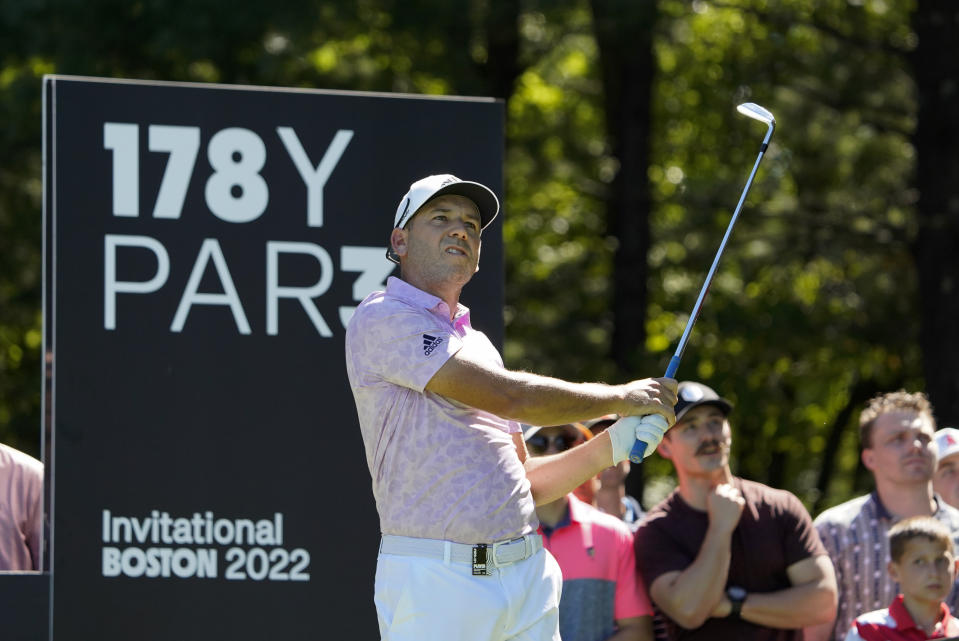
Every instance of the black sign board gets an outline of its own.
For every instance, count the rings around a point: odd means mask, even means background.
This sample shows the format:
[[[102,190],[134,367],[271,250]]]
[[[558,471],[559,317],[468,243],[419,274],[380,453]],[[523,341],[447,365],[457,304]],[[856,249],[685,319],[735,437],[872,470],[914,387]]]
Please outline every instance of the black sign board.
[[[493,100],[123,81],[54,76],[45,78],[45,338],[52,357],[52,447],[48,447],[52,489],[51,640],[376,639],[372,591],[379,530],[356,415],[344,368],[343,328],[358,300],[384,284],[394,267],[383,256],[396,206],[411,182],[430,173],[448,173],[483,182],[502,194],[503,104]],[[500,225],[484,233],[483,268],[463,293],[466,306],[475,301],[474,324],[502,343],[503,264]]]

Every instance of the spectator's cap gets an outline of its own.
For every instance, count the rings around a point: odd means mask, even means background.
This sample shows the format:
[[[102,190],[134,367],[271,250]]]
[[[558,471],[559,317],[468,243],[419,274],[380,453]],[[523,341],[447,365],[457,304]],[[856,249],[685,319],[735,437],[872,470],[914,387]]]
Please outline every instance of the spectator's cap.
[[[585,426],[590,432],[594,436],[606,429],[614,423],[619,420],[620,416],[616,414],[609,414],[583,422]]]
[[[938,451],[937,462],[942,460],[947,457],[959,452],[959,429],[948,427],[936,431],[934,435]]]
[[[733,405],[727,400],[721,397],[711,388],[701,383],[690,381],[683,381],[678,384],[678,401],[675,407],[676,421],[680,421],[687,412],[702,405],[712,405],[720,408],[726,416],[733,410]]]
[[[488,187],[476,182],[462,180],[450,174],[439,174],[425,177],[413,183],[398,205],[394,220],[394,228],[403,228],[416,212],[428,201],[439,196],[449,194],[461,195],[471,200],[478,208],[481,220],[481,228],[485,228],[497,216],[499,209],[499,202],[495,194]]]
[[[528,440],[542,430],[548,427],[563,427],[570,428],[569,432],[575,432],[585,440],[590,440],[593,436],[589,429],[587,429],[582,423],[576,422],[566,424],[557,426],[534,426],[523,424],[524,441]]]

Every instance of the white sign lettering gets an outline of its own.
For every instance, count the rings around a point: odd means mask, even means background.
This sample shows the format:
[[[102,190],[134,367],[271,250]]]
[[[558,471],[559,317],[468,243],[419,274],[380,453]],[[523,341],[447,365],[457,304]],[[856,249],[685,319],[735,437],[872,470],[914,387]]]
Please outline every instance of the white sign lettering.
[[[270,187],[261,173],[267,161],[267,148],[259,134],[247,128],[231,127],[214,132],[205,148],[211,170],[203,190],[206,209],[219,221],[234,224],[250,223],[264,215],[270,202]],[[329,338],[334,334],[316,301],[328,293],[338,274],[329,250],[312,242],[267,240],[265,250],[265,334],[272,336],[279,335],[281,299],[295,299],[320,337]],[[173,256],[158,238],[144,235],[106,234],[104,241],[104,329],[117,329],[117,308],[124,295],[148,295],[175,284],[169,283],[171,260],[182,260],[181,256]],[[170,318],[169,331],[183,333],[194,306],[219,306],[229,312],[232,327],[241,335],[250,335],[254,331],[228,264],[229,247],[224,248],[218,238],[204,238],[186,283],[175,285],[182,288],[178,303]],[[152,219],[181,221],[203,140],[200,127],[151,124],[146,126],[148,152],[169,154],[152,208]],[[306,228],[318,228],[324,226],[324,190],[353,138],[353,130],[338,129],[316,166],[293,127],[282,126],[274,128],[306,189]],[[112,152],[112,216],[123,218],[139,217],[140,187],[140,124],[107,122],[103,126],[103,148]],[[358,302],[374,290],[385,288],[385,282],[395,265],[384,257],[385,247],[342,246],[339,252],[340,273],[358,272],[351,288],[351,303],[332,307],[344,329]],[[318,276],[311,286],[283,285],[281,266],[283,255],[311,256],[318,264]],[[125,248],[151,251],[158,266],[149,280],[123,280],[120,260],[131,255]],[[201,282],[211,266],[219,284],[214,291],[200,291]]]

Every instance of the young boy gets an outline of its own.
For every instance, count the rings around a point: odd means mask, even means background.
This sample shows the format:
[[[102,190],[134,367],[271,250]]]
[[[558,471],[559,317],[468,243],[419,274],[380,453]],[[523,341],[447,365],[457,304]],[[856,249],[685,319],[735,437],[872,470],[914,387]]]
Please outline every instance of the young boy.
[[[900,592],[887,609],[872,611],[856,618],[844,641],[918,641],[959,635],[959,620],[953,618],[948,607],[943,601],[952,588],[959,563],[955,555],[949,530],[935,518],[923,516],[904,519],[892,527],[888,533],[890,553],[889,574],[899,584]]]

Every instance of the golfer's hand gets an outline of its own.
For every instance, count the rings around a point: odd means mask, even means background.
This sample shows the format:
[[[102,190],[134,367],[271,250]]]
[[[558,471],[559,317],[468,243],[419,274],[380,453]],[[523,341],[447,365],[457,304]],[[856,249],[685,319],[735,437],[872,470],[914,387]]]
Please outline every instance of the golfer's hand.
[[[664,417],[658,414],[651,414],[644,416],[632,416],[622,418],[607,429],[611,440],[614,465],[629,458],[633,447],[636,441],[642,441],[645,445],[643,458],[648,457],[655,451],[669,427]]]
[[[649,378],[633,381],[624,385],[625,390],[624,407],[617,413],[623,416],[640,416],[654,414],[658,414],[662,416],[670,427],[675,421],[674,407],[677,402],[677,392],[678,384],[675,379],[667,378]]]

